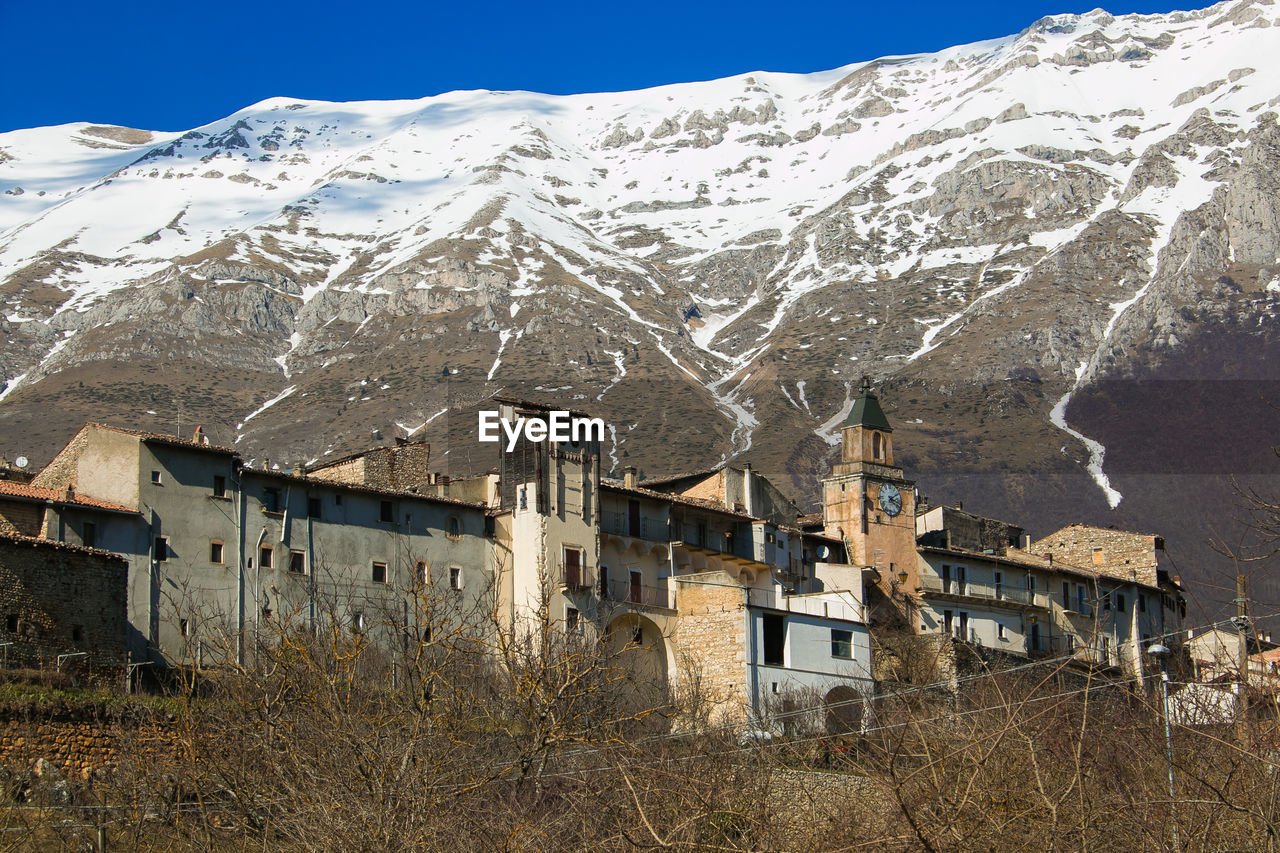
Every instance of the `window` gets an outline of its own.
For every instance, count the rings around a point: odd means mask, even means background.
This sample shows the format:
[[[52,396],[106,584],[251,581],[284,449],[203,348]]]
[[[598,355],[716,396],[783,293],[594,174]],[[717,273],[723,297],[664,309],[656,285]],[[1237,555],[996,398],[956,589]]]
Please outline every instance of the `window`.
[[[154,484],[161,484],[162,481],[161,472],[160,470],[151,470],[151,482]]]
[[[1102,609],[1105,611],[1110,611],[1112,606],[1111,594],[1108,592],[1102,595]]]
[[[630,602],[640,603],[642,600],[642,586],[643,584],[641,572],[633,570],[629,572],[629,584],[628,597]]]
[[[1125,598],[1123,594],[1117,593],[1115,597],[1116,599],[1116,611],[1120,613],[1125,613]]]
[[[216,564],[220,564],[224,563],[224,543],[220,541],[214,540],[210,542],[210,562]]]
[[[321,518],[322,512],[322,500],[318,497],[309,497],[307,501],[308,513],[308,518]]]
[[[1003,592],[1002,588],[1003,582],[1003,577],[1001,572],[994,572],[994,596],[996,600],[1001,600],[1003,597]]]
[[[457,567],[451,567],[449,570],[449,585],[452,590],[462,590],[462,576],[461,569]]]
[[[943,610],[943,626],[944,634],[948,636],[952,635],[954,626],[953,614],[951,610]]]
[[[599,568],[599,576],[598,581],[600,598],[606,600],[610,599],[609,578],[609,569],[607,565],[601,564]]]
[[[831,629],[830,633],[831,637],[831,657],[850,661],[853,657],[852,632],[847,630]]]
[[[1062,605],[1064,609],[1070,609],[1070,583],[1064,581],[1062,584]]]
[[[1026,588],[1033,596],[1037,589],[1036,576],[1028,574],[1026,582]]]
[[[353,633],[359,633],[364,631],[365,627],[365,618],[363,612],[354,612],[351,617],[351,629]]]
[[[226,496],[226,478],[222,475],[214,475],[213,480],[213,486],[212,493],[213,497],[222,498]]]
[[[1102,565],[1104,561],[1104,555],[1102,547],[1094,547],[1092,550],[1092,560],[1095,565]]]
[[[427,585],[430,581],[429,564],[425,561],[420,560],[415,563],[415,576],[420,584]]]
[[[92,522],[84,522],[82,526],[82,531],[81,535],[82,543],[85,547],[96,547],[96,524]]]
[[[290,554],[289,572],[297,574],[306,574],[306,561],[305,552],[297,550],[292,550]]]
[[[373,562],[372,567],[372,580],[376,583],[387,583],[387,567],[386,563],[380,562]]]
[[[335,494],[335,506],[343,506],[343,498],[342,494]]]
[[[956,566],[957,594],[962,595],[967,595],[966,571],[966,567],[962,566]]]
[[[280,504],[280,491],[276,488],[268,488],[264,490],[262,498],[262,507],[263,511],[272,513],[279,512]]]
[[[73,625],[71,631],[71,638],[73,642],[78,643],[83,642],[84,636],[84,631],[82,626],[78,625]]]
[[[527,492],[527,486],[521,486],[519,494],[519,509],[524,510],[528,509]]]
[[[166,562],[170,555],[170,551],[167,537],[161,536],[156,536],[154,543],[154,558],[156,562]]]
[[[1007,630],[1005,624],[1001,622],[996,622],[996,631],[997,639],[1002,640],[1007,640]]]
[[[451,539],[459,539],[461,536],[461,526],[460,519],[456,516],[450,516],[447,522],[446,535]]]
[[[389,523],[394,521],[393,505],[391,501],[387,500],[383,500],[380,504],[380,521]]]
[[[952,574],[950,565],[945,564],[941,566],[942,572],[941,576],[942,584],[942,593],[952,593]]]
[[[180,635],[184,638],[190,638],[191,634],[191,626],[188,619],[179,619],[179,627]]]
[[[18,632],[20,623],[18,614],[7,614],[5,622],[7,632],[12,633]]]
[[[873,434],[873,458],[881,461],[884,457],[884,438],[878,431]]]
[[[580,614],[578,609],[571,607],[567,607],[565,613],[565,623],[566,631],[572,633],[578,631],[580,619]]]
[[[1066,649],[1069,654],[1073,654],[1076,649],[1076,640],[1075,635],[1067,633],[1066,638]]]
[[[643,627],[641,624],[637,623],[634,629],[632,640],[633,645],[642,646],[644,642],[644,636]]]
[[[957,639],[968,642],[971,638],[969,628],[969,614],[966,612],[959,612]]]
[[[1145,594],[1140,594],[1137,599],[1138,608],[1139,612],[1144,613],[1147,611],[1147,605],[1146,598]]]
[[[270,546],[261,546],[259,554],[259,567],[263,569],[268,569],[273,568],[273,548]]]
[[[784,666],[784,660],[786,629],[786,620],[782,614],[764,613],[762,617],[763,627],[764,665],[779,666]]]
[[[766,532],[765,536],[765,540],[766,544],[775,544],[776,538],[775,534],[772,532]]]

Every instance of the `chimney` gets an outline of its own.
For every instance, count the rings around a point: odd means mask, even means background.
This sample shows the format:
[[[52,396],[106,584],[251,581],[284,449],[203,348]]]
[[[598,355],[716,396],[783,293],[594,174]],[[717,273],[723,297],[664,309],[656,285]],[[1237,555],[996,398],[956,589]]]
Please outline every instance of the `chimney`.
[[[744,463],[743,474],[743,499],[744,509],[747,515],[755,517],[754,481],[751,463]]]
[[[64,498],[66,502],[72,502],[75,500],[76,496],[75,488],[73,484],[68,483],[65,489]]]
[[[1022,550],[1029,550],[1031,546],[1031,535],[1024,533],[1022,539]]]
[[[629,489],[636,489],[638,484],[637,469],[633,466],[629,466],[623,469],[624,479],[624,486]]]

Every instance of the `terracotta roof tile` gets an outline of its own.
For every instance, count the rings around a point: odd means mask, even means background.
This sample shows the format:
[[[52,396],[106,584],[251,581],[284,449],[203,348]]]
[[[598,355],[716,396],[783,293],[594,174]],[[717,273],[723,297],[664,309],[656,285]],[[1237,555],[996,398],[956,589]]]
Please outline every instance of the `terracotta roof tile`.
[[[0,481],[0,497],[7,496],[59,503],[66,505],[75,505],[131,513],[137,513],[134,508],[74,493],[69,497],[64,489],[43,488],[9,481]]]

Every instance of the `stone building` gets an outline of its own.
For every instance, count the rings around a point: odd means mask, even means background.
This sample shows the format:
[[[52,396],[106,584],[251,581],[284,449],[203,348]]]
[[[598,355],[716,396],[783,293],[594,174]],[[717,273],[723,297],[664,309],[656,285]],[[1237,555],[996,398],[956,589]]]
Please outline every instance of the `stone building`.
[[[60,656],[73,656],[76,661],[117,666],[125,663],[127,627],[126,592],[128,565],[122,557],[94,548],[9,533],[0,533],[0,636],[1,650],[7,662],[53,661]]]
[[[563,445],[522,439],[502,458],[500,508],[496,513],[497,560],[495,575],[499,600],[513,630],[547,616],[570,630],[593,630],[631,648],[632,664],[645,681],[678,694],[697,686],[716,719],[764,724],[785,705],[803,700],[824,721],[823,702],[836,695],[846,725],[873,691],[869,637],[862,614],[860,581],[849,588],[801,594],[782,582],[803,555],[803,533],[795,524],[794,506],[749,468],[719,469],[639,484],[632,469],[621,482],[600,478],[599,442]],[[503,419],[548,419],[550,408],[523,401],[500,399]],[[772,515],[790,525],[763,516],[765,507],[776,507]]]
[[[887,630],[946,638],[988,652],[1023,658],[1054,655],[1084,665],[1111,668],[1137,678],[1144,672],[1143,647],[1158,636],[1169,642],[1178,632],[1186,609],[1179,582],[1162,562],[1164,542],[1157,536],[1073,524],[1033,543],[1017,525],[975,515],[957,507],[917,507],[914,486],[893,463],[892,427],[866,381],[843,427],[840,460],[824,484],[825,533],[846,543],[851,563],[866,570],[873,618]]]
[[[421,633],[447,609],[456,617],[486,608],[490,594],[486,506],[437,495],[247,467],[233,449],[97,424],[85,425],[31,484],[112,505],[112,510],[76,503],[57,530],[46,524],[46,536],[81,542],[90,523],[99,547],[122,555],[128,560],[129,649],[134,658],[162,664],[180,662],[212,663],[228,655],[244,660],[250,636],[279,630],[285,620],[313,625],[322,620],[344,620],[358,631]],[[423,613],[422,601],[446,602],[449,607]]]

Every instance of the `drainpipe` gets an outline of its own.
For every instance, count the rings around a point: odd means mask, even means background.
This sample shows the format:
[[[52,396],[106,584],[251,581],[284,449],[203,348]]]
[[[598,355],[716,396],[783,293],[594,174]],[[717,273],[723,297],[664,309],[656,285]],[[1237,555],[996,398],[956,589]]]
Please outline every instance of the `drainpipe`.
[[[747,656],[750,681],[750,708],[753,726],[760,727],[761,723],[759,689],[758,656],[756,624],[749,605],[749,588],[743,588],[744,604],[744,615],[748,621],[750,650]]]
[[[264,525],[257,539],[254,550],[255,560],[254,564],[255,574],[254,600],[255,610],[255,635],[260,626],[261,612],[260,594],[261,596],[260,571],[261,568],[260,563],[261,546],[269,529]]]
[[[237,664],[243,666],[245,662],[245,654],[244,633],[246,625],[245,610],[246,595],[245,582],[244,529],[242,514],[244,507],[242,491],[242,479],[234,458],[231,467],[231,476],[233,487],[233,514],[235,529],[235,542],[237,553]]]

